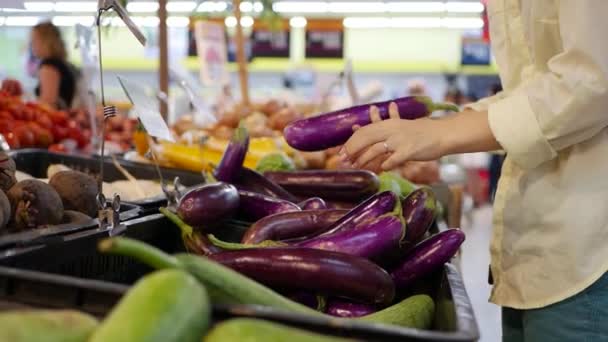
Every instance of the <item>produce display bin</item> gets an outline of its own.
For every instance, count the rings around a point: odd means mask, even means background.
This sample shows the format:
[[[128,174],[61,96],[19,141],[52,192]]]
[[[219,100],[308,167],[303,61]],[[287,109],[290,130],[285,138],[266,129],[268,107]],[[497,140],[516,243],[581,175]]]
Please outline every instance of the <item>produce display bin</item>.
[[[12,150],[9,154],[15,161],[18,170],[37,178],[46,178],[48,167],[53,164],[61,164],[78,171],[84,172],[96,177],[99,173],[99,159],[94,157],[81,155],[71,155],[51,152],[41,149]],[[143,180],[159,180],[157,171],[154,165],[150,164],[136,163],[117,158],[119,164],[136,178]],[[174,177],[179,177],[182,184],[186,186],[192,186],[204,182],[202,175],[197,173],[177,169],[167,168],[160,168],[166,182],[173,182]],[[104,182],[110,182],[120,180],[126,180],[124,176],[116,167],[111,158],[107,158],[104,162]],[[147,210],[154,210],[166,203],[166,199],[164,195],[139,200],[126,202],[137,205]]]
[[[152,269],[127,257],[99,254],[95,248],[99,240],[108,236],[108,232],[92,232],[88,231],[66,236],[63,243],[27,248],[16,251],[11,255],[0,256],[0,265],[14,269],[0,268],[0,300],[44,306],[57,306],[56,300],[64,300],[59,306],[74,307],[97,314],[110,307],[125,288],[117,284],[129,285]],[[453,264],[446,264],[442,272],[435,274],[424,290],[434,298],[437,308],[433,330],[426,331],[354,321],[343,322],[330,319],[312,317],[290,313],[268,307],[242,306],[216,307],[218,317],[237,316],[247,316],[263,318],[334,335],[347,336],[372,341],[475,341],[479,336],[472,308],[460,276]],[[126,222],[127,228],[123,234],[149,243],[171,253],[183,251],[182,241],[177,228],[160,214],[156,214]],[[230,236],[218,234],[222,231],[237,232],[243,227],[215,231],[219,238],[230,240]],[[48,285],[50,289],[58,286],[61,290],[48,290],[46,296],[41,288]],[[42,278],[29,271],[46,272]],[[98,299],[94,294],[102,289]],[[22,283],[35,285],[19,287]]]

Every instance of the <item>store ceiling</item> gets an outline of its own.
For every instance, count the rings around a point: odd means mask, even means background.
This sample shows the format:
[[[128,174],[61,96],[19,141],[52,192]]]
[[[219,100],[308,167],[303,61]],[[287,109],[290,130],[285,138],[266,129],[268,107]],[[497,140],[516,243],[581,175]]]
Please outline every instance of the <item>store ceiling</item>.
[[[324,18],[345,18],[345,25],[350,22],[352,27],[371,27],[391,21],[398,21],[402,27],[434,27],[479,28],[481,24],[480,15],[484,8],[480,1],[434,1],[430,0],[406,1],[401,0],[373,1],[355,0],[343,1],[289,0],[274,1],[273,9],[284,16],[291,17]],[[58,26],[72,26],[78,23],[89,25],[93,23],[93,15],[97,8],[97,1],[70,0],[50,1],[24,1],[25,10],[0,9],[0,25],[13,26],[31,26],[44,19],[52,19]],[[200,1],[168,0],[169,26],[187,26],[189,22],[188,17],[194,15],[208,15],[222,17],[230,15],[231,1]],[[146,26],[158,26],[158,20],[155,16],[158,6],[158,1],[130,0],[126,8],[139,24]],[[260,1],[241,1],[241,9],[245,16],[254,17],[264,10]],[[447,25],[441,24],[442,19]],[[246,22],[252,22],[250,17]],[[4,1],[0,1],[0,7]]]

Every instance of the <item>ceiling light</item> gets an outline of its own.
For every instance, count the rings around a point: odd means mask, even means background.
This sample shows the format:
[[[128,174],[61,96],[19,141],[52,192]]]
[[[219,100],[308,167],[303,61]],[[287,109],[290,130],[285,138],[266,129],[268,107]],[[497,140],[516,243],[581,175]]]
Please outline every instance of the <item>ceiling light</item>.
[[[188,17],[176,16],[171,16],[167,18],[167,26],[172,27],[186,27],[189,25],[190,21]]]
[[[75,26],[76,24],[80,24],[86,26],[92,26],[94,22],[94,16],[56,16],[52,18],[52,23],[57,26]]]
[[[263,11],[264,7],[264,6],[261,2],[257,1],[253,4],[254,12],[256,12],[258,13]]]
[[[388,12],[397,13],[422,13],[441,12],[445,11],[445,4],[442,2],[387,2],[386,6]]]
[[[98,8],[98,4],[95,2],[69,2],[57,2],[54,7],[56,12],[96,12]]]
[[[5,18],[4,25],[9,26],[33,26],[39,23],[39,17],[29,16],[10,16]]]
[[[55,6],[52,2],[25,2],[24,5],[26,10],[30,12],[52,12]]]
[[[193,1],[176,1],[172,2],[168,2],[166,7],[167,11],[172,12],[180,12],[184,13],[191,12],[195,9],[196,5],[197,4]]]
[[[159,4],[156,2],[128,2],[126,8],[128,12],[135,13],[147,13],[156,12],[159,8]]]
[[[136,25],[140,27],[158,27],[158,26],[160,22],[159,18],[155,16],[147,16],[143,17],[133,17],[131,18]]]
[[[354,17],[348,17],[343,20],[343,25],[348,28],[385,28],[390,26],[390,22],[389,18],[376,18]]]
[[[329,12],[338,13],[378,13],[386,11],[384,2],[330,2],[328,8]]]
[[[306,27],[307,23],[307,22],[306,18],[297,16],[298,17],[292,17],[289,22],[290,26],[296,28],[301,28]]]
[[[242,12],[252,12],[253,10],[253,3],[248,1],[243,1],[245,2],[241,2],[239,7]]]
[[[254,22],[254,20],[252,17],[248,16],[245,16],[241,18],[240,22],[242,27],[249,27],[253,26]]]
[[[484,24],[483,20],[480,18],[442,18],[442,26],[448,28],[465,28],[476,29],[483,28]]]
[[[483,4],[479,2],[447,2],[445,5],[447,12],[456,12],[479,13],[483,12],[484,8]]]
[[[297,2],[279,1],[272,4],[274,12],[289,13],[295,13],[293,12],[302,13],[322,13],[328,11],[328,2]]]
[[[413,17],[409,18],[392,18],[391,21],[390,26],[394,28],[437,28],[441,27],[442,23],[441,18],[437,17]]]
[[[5,17],[0,17],[0,25],[1,27],[4,23],[5,19]]]
[[[233,16],[227,16],[225,20],[225,25],[228,27],[236,27],[237,23],[237,21],[235,17]]]

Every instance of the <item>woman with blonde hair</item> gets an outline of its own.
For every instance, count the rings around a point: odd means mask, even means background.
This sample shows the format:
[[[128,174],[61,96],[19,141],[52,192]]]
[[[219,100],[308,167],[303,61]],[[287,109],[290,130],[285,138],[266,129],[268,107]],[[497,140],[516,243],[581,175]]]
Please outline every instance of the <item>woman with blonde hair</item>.
[[[38,76],[39,84],[35,91],[39,101],[51,107],[59,109],[69,108],[75,96],[77,79],[77,71],[67,60],[67,54],[64,42],[58,28],[50,22],[40,23],[33,27],[31,34],[31,44],[33,55],[40,60],[38,71]]]

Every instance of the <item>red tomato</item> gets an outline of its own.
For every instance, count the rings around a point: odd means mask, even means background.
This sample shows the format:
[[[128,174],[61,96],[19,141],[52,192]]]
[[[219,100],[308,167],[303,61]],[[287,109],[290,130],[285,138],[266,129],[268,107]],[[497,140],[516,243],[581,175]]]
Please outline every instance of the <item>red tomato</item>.
[[[56,141],[61,141],[68,137],[69,130],[68,128],[58,124],[52,126],[51,131]]]
[[[51,111],[50,113],[49,111],[49,116],[54,125],[64,125],[66,124],[68,120],[68,116],[67,112],[63,111]]]
[[[15,127],[14,132],[18,139],[22,147],[34,147],[36,142],[36,138],[30,126],[25,125],[20,125],[17,127]]]
[[[41,127],[51,130],[52,129],[54,125],[52,121],[48,115],[43,113],[38,113],[36,121]]]
[[[34,134],[36,141],[36,146],[39,147],[43,147],[45,148],[52,144],[54,140],[51,131],[37,124],[38,123],[33,123],[29,123],[29,125],[31,129]]]
[[[48,150],[51,152],[66,153],[67,151],[67,150],[64,144],[59,143],[57,144],[53,144],[48,147]]]
[[[9,132],[5,134],[4,135],[5,139],[11,148],[12,149],[19,149],[21,146],[18,137],[13,132]]]

